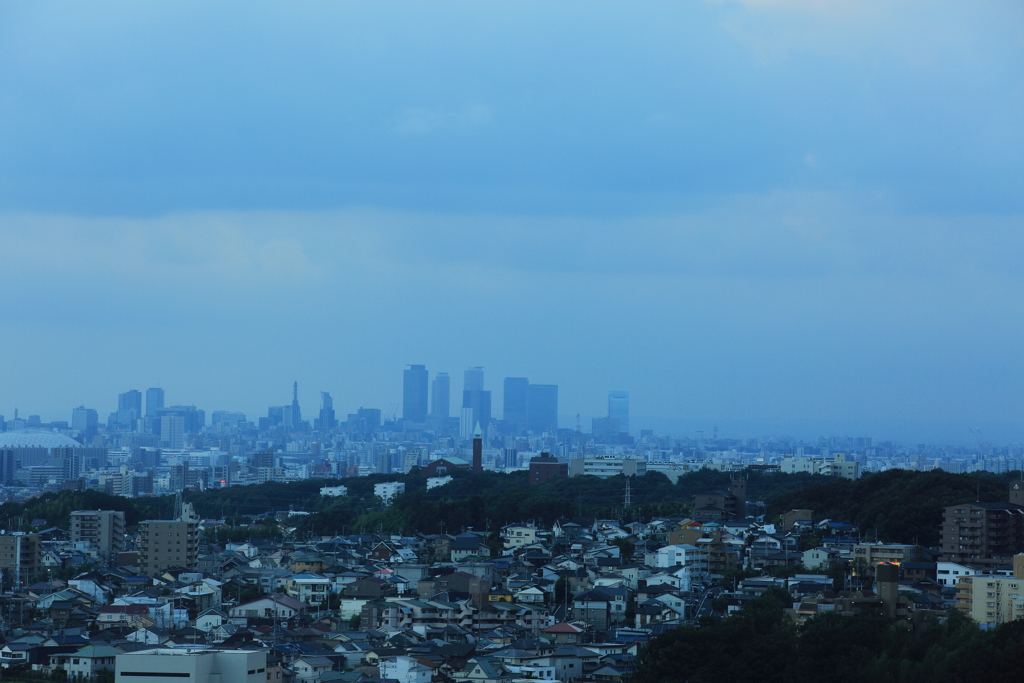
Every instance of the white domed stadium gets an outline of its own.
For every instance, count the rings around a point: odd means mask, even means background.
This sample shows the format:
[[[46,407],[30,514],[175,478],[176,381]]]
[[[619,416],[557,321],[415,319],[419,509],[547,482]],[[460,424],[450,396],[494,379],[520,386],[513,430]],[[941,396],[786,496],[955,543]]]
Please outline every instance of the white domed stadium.
[[[83,445],[72,438],[57,432],[37,430],[19,430],[0,433],[0,448],[44,448],[48,449],[66,447],[78,448]]]

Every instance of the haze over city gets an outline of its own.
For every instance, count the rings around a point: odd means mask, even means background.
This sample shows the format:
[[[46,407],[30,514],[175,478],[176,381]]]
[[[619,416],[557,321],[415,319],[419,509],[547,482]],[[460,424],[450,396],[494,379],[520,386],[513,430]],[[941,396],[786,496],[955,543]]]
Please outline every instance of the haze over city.
[[[0,414],[69,421],[74,406],[93,406],[105,419],[122,391],[164,386],[171,403],[259,415],[290,400],[293,380],[309,415],[329,390],[339,413],[402,405],[402,370],[413,363],[453,376],[455,397],[465,368],[483,366],[499,412],[503,377],[559,386],[559,427],[605,415],[609,390],[629,391],[633,427],[686,436],[716,426],[729,437],[851,435],[912,441],[976,443],[975,426],[993,443],[1024,440],[1021,275],[1024,150],[1024,8],[1014,3],[752,1],[745,2],[444,4],[5,3],[0,9]]]

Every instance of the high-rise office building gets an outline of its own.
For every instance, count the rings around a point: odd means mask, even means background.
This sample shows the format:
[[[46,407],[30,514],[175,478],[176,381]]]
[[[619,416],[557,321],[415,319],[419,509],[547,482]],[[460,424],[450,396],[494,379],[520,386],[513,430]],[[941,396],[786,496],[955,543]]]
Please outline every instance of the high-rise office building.
[[[491,415],[491,392],[483,390],[463,391],[463,408],[471,410],[472,417],[468,423],[473,426],[479,423],[481,425],[490,425]]]
[[[527,428],[535,434],[539,434],[544,432],[553,433],[557,431],[558,421],[558,390],[557,385],[550,385],[528,384],[527,389]]]
[[[146,390],[145,423],[146,432],[154,433],[158,433],[159,427],[159,411],[164,408],[165,396],[163,388],[150,388]]]
[[[318,428],[322,430],[329,430],[335,428],[337,424],[332,398],[328,392],[321,392],[322,402],[318,424]]]
[[[436,374],[432,384],[432,393],[431,416],[435,418],[446,419],[450,418],[450,379],[448,373],[443,372]]]
[[[138,420],[142,418],[142,395],[140,391],[136,390],[130,390],[118,395],[118,409],[116,415],[116,423],[120,428],[127,429],[133,429],[136,427]]]
[[[486,430],[491,421],[491,392],[483,389],[484,383],[483,368],[478,366],[465,371],[464,375],[463,408],[470,408],[472,412],[472,419],[468,429],[473,429],[477,422]],[[466,430],[468,426],[464,425],[462,431]]]
[[[628,392],[622,391],[610,391],[608,397],[608,417],[618,420],[618,428],[620,433],[629,433],[629,397]]]
[[[466,370],[464,373],[464,391],[484,391],[484,371],[483,367],[478,366]]]
[[[519,378],[509,377],[504,379],[503,406],[503,418],[506,432],[513,434],[525,428],[527,424],[527,398],[529,382],[527,378]]]
[[[145,413],[146,417],[156,417],[159,410],[163,408],[165,404],[165,391],[161,388],[149,388],[146,392],[146,400]]]
[[[81,473],[82,467],[82,454],[78,451],[83,450],[73,447],[64,446],[51,449],[50,454],[51,461],[60,463],[61,471],[61,480],[66,481],[78,479]]]
[[[97,432],[98,426],[98,415],[96,410],[87,408],[81,406],[73,410],[71,428],[80,433],[82,442],[85,443],[90,443]]]
[[[119,394],[118,401],[118,410],[134,410],[138,415],[142,415],[142,395],[140,391],[134,389],[123,393]]]
[[[192,406],[169,406],[159,410],[157,414],[159,427],[162,429],[162,418],[166,416],[178,416],[183,418],[183,429],[185,434],[199,433],[205,425],[205,411]]]
[[[428,372],[424,365],[411,365],[403,372],[403,419],[415,423],[423,423],[428,411]]]
[[[185,438],[185,417],[177,414],[163,414],[160,419],[160,444],[162,448],[175,450],[184,448]]]

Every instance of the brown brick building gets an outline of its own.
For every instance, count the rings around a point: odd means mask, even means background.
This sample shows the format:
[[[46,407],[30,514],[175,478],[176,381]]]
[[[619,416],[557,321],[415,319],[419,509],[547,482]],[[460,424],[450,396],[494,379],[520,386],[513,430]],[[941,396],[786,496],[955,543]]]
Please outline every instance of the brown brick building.
[[[1024,551],[1024,482],[1016,481],[1009,484],[1009,502],[993,503],[964,503],[944,508],[941,532],[942,561],[990,566],[1011,564],[1014,555]]]

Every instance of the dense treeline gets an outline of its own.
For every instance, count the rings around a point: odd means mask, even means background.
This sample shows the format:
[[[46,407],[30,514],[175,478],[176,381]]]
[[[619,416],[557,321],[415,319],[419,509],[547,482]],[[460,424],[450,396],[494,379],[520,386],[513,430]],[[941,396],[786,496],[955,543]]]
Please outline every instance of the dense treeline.
[[[693,495],[711,489],[729,489],[730,474],[711,470],[703,470],[681,476],[675,484],[661,473],[650,473],[643,477],[628,478],[631,506],[624,506],[628,477],[620,476],[604,479],[589,476],[551,479],[541,484],[529,485],[526,472],[502,473],[457,472],[446,486],[427,491],[425,479],[415,470],[407,475],[396,477],[406,482],[406,491],[385,508],[361,510],[350,499],[332,502],[301,522],[300,529],[318,532],[350,531],[419,532],[427,533],[495,530],[507,524],[532,521],[548,526],[558,518],[580,516],[617,519],[625,521],[646,521],[659,516],[685,516],[691,508]],[[753,472],[748,474],[748,499],[764,499],[817,482],[824,482],[826,478],[809,475],[782,475]],[[351,495],[358,492],[349,484],[366,478],[344,480]]]
[[[730,487],[730,474],[707,469],[681,475],[675,484],[659,472],[629,479],[631,506],[624,506],[627,478],[622,476],[605,479],[593,477],[557,478],[538,485],[528,485],[526,473],[456,472],[452,483],[427,491],[425,478],[415,469],[407,474],[379,474],[335,480],[310,480],[231,487],[183,494],[202,518],[228,519],[239,527],[267,513],[292,510],[311,513],[297,521],[300,533],[324,534],[365,532],[459,532],[465,529],[495,530],[506,524],[532,521],[547,526],[560,517],[584,516],[644,522],[659,516],[686,516],[695,493]],[[817,516],[851,521],[861,526],[863,535],[901,542],[936,544],[943,506],[976,499],[1007,500],[1006,484],[1017,475],[956,475],[939,471],[925,472],[891,470],[854,481],[836,480],[816,475],[746,472],[748,501],[765,501],[768,520],[791,508],[811,508]],[[33,519],[46,519],[46,525],[67,528],[69,513],[77,509],[123,509],[129,529],[143,519],[171,517],[174,505],[174,496],[151,496],[129,499],[91,491],[65,491],[41,495],[24,503],[6,503],[0,506],[0,523],[6,529],[27,528]],[[406,491],[386,507],[372,493],[376,483],[398,480],[406,483]],[[349,496],[321,497],[321,486],[346,485]],[[259,528],[252,535],[277,535],[275,528]],[[761,508],[750,505],[750,511],[756,514]]]
[[[116,510],[125,512],[126,525],[133,526],[143,519],[163,518],[173,513],[173,497],[128,498],[91,490],[84,491],[65,491],[43,494],[24,503],[8,502],[0,505],[0,523],[3,529],[14,530],[29,530],[33,520],[45,520],[45,527],[54,526],[64,529],[68,529],[70,513],[76,510]]]
[[[719,621],[705,619],[700,626],[684,626],[660,635],[641,648],[638,659],[638,670],[629,683],[698,683],[724,681],[748,682],[784,681],[788,683],[849,682],[897,683],[990,682],[1020,680],[1021,653],[1024,649],[1024,621],[1015,621],[987,631],[953,609],[943,624],[927,623],[910,632],[904,625],[880,617],[821,614],[798,628],[784,612],[791,605],[787,592],[773,588],[734,615]]]
[[[1019,472],[998,475],[986,472],[970,474],[953,474],[938,470],[919,472],[907,470],[890,470],[867,475],[857,480],[838,479],[780,493],[769,500],[767,515],[770,520],[790,509],[808,508],[814,510],[816,518],[829,518],[852,522],[860,526],[862,535],[867,538],[879,538],[888,542],[915,543],[929,546],[938,545],[943,507],[976,500],[995,502],[1008,501],[1008,483],[1020,476]]]

